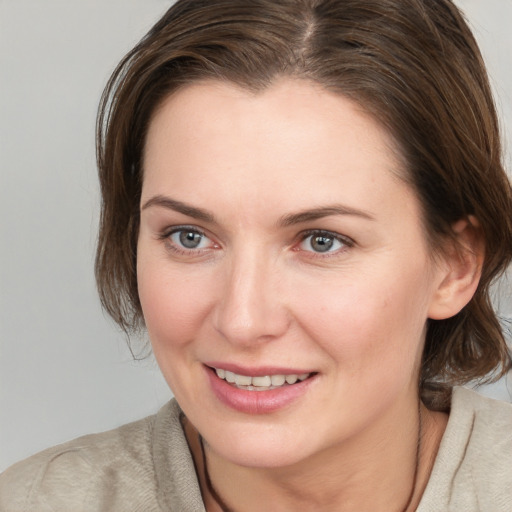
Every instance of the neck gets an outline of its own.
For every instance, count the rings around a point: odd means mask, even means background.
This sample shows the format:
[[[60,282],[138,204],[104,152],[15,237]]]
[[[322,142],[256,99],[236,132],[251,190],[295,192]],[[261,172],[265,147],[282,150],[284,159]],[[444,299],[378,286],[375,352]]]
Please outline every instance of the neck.
[[[187,434],[196,463],[207,512],[250,512],[268,509],[277,511],[314,510],[351,512],[362,510],[408,512],[416,509],[427,482],[446,422],[446,417],[440,413],[434,413],[421,406],[419,411],[398,427],[384,429],[383,433],[375,439],[375,433],[369,431],[352,442],[348,441],[291,466],[272,468],[258,468],[238,466],[220,457],[212,448],[205,444],[201,447],[200,437],[189,428]]]

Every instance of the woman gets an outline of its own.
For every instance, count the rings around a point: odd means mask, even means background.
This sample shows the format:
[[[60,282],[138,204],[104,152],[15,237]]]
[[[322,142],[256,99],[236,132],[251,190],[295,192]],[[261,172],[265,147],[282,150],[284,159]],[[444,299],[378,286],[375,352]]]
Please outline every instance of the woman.
[[[502,165],[496,117],[486,75],[476,43],[459,12],[450,1],[399,0],[359,1],[183,0],[174,5],[118,67],[105,90],[98,123],[98,159],[103,200],[97,259],[97,280],[104,307],[129,334],[146,328],[159,365],[176,398],[152,418],[53,448],[11,468],[0,479],[0,505],[6,510],[153,510],[193,511],[314,510],[358,511],[509,510],[512,506],[512,408],[456,386],[491,374],[504,375],[512,361],[489,299],[489,285],[508,266],[512,253],[512,193]]]

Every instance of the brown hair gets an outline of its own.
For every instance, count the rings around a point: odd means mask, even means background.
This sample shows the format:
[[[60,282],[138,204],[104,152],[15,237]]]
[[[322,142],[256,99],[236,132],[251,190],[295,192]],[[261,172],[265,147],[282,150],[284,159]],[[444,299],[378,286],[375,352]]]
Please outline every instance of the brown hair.
[[[429,320],[420,378],[424,398],[431,407],[443,407],[452,386],[489,375],[502,376],[512,365],[499,321],[490,302],[490,284],[505,270],[512,256],[512,192],[503,167],[497,118],[483,61],[476,43],[462,15],[450,0],[234,0],[181,0],[171,7],[134,49],[125,56],[107,84],[99,110],[97,136],[99,174],[103,199],[96,264],[96,276],[103,307],[128,334],[144,325],[137,291],[136,254],[142,173],[141,158],[148,124],[155,109],[173,90],[199,80],[212,79],[231,82],[254,91],[262,90],[282,75],[307,79],[355,100],[393,133],[406,163],[408,182],[416,191],[423,208],[426,231],[434,249],[450,234],[454,222],[472,215],[478,219],[485,242],[485,257],[480,284],[471,302],[457,315],[444,321]]]

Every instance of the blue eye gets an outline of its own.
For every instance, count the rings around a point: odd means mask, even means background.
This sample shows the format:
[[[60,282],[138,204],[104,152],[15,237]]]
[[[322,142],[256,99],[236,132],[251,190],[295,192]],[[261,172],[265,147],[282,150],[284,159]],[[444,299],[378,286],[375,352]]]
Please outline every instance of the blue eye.
[[[299,246],[301,250],[318,253],[324,253],[335,252],[350,244],[340,236],[333,233],[320,231],[316,231],[311,233],[304,237]]]
[[[203,249],[209,247],[211,244],[211,240],[203,233],[193,229],[187,228],[181,228],[175,230],[168,235],[169,239],[175,247],[179,249],[192,250]]]

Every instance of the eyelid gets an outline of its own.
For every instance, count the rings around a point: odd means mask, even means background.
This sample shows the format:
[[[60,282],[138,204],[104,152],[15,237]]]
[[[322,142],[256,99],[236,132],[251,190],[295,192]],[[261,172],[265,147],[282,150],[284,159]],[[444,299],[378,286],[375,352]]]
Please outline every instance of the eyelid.
[[[159,235],[159,239],[160,238],[164,239],[177,232],[183,231],[187,231],[194,232],[209,238],[204,231],[196,226],[190,225],[174,225],[164,228]]]
[[[302,232],[298,236],[298,241],[295,245],[294,249],[296,250],[314,254],[317,257],[327,257],[336,255],[348,248],[353,247],[355,244],[354,240],[347,236],[333,231],[322,229],[310,229]],[[298,245],[303,242],[309,237],[314,235],[319,236],[323,236],[335,239],[341,243],[343,247],[334,251],[329,251],[324,253],[304,250],[299,248]]]
[[[215,249],[220,248],[220,244],[207,234],[205,230],[197,226],[185,224],[187,225],[176,225],[170,226],[163,230],[157,237],[164,242],[168,249],[178,253],[191,255],[194,254],[200,254],[211,249]],[[336,232],[324,229],[308,229],[297,234],[297,241],[294,243],[293,250],[310,253],[319,258],[325,257],[334,256],[355,245],[354,240],[347,236]],[[335,239],[344,246],[334,251],[328,251],[324,253],[302,249],[298,246],[309,237],[314,235],[327,237]],[[180,247],[171,241],[170,236],[181,231],[188,231],[196,233],[204,237],[210,241],[209,247],[197,249],[193,248]]]
[[[218,248],[219,244],[214,241],[203,229],[193,225],[173,225],[175,226],[170,226],[162,231],[158,236],[159,239],[163,241],[168,249],[180,254],[191,255],[196,254],[200,254],[211,249]],[[196,233],[209,240],[211,243],[210,247],[195,249],[197,248],[188,248],[179,246],[171,241],[171,235],[184,231]]]

